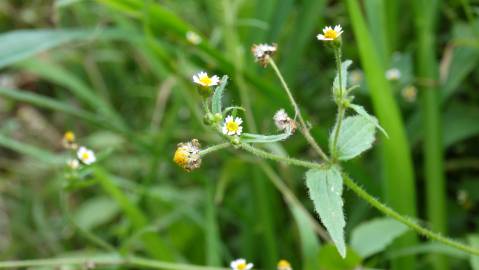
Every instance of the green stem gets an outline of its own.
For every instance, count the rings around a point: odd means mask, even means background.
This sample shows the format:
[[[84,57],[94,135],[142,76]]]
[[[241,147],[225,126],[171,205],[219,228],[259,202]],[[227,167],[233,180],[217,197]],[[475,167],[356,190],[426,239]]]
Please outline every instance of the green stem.
[[[276,155],[258,148],[252,146],[248,144],[242,143],[241,145],[240,143],[240,148],[255,155],[259,157],[273,160],[279,162],[283,162],[289,164],[303,167],[319,169],[323,169],[327,168],[327,165],[306,161],[288,157]]]
[[[177,264],[133,256],[125,258],[120,257],[108,258],[93,258],[89,257],[73,258],[36,259],[36,260],[8,261],[0,262],[0,268],[21,268],[38,267],[42,266],[47,267],[51,267],[69,265],[92,265],[96,266],[103,265],[109,265],[139,267],[154,269],[188,270],[227,270],[227,268],[212,267],[183,264]]]
[[[269,57],[269,63],[275,72],[281,83],[295,111],[295,116],[297,116],[300,122],[301,127],[300,129],[303,134],[305,138],[308,142],[315,150],[321,157],[325,161],[329,161],[328,157],[317,143],[310,133],[305,121],[302,116],[301,112],[289,88],[277,66],[273,59]]]
[[[333,140],[332,147],[331,152],[332,150],[332,158],[335,160],[337,157],[337,142],[339,135],[343,118],[344,118],[344,115],[345,109],[343,105],[344,91],[342,83],[342,79],[341,56],[341,48],[339,47],[335,49],[335,57],[338,74],[338,76],[339,98],[335,101],[337,102],[338,110]]]
[[[215,145],[214,145],[202,150],[199,152],[200,156],[204,156],[212,152],[217,151],[228,147],[232,144],[228,142],[227,142],[219,144]]]
[[[427,229],[419,225],[411,219],[402,215],[385,205],[368,193],[354,182],[354,181],[345,174],[343,174],[344,182],[352,191],[382,213],[391,217],[404,224],[416,232],[429,238],[440,242],[444,244],[474,255],[479,255],[479,249],[469,246],[443,236],[440,234]],[[259,157],[287,163],[293,165],[314,169],[327,169],[325,165],[276,155],[262,150],[247,144],[241,144],[240,147],[244,150],[253,154]]]

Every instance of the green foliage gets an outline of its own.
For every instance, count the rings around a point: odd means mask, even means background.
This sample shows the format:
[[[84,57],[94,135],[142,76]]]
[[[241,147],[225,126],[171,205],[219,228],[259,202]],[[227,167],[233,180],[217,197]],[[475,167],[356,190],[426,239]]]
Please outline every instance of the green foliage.
[[[339,168],[335,167],[333,167],[322,170],[313,169],[306,172],[306,184],[308,188],[310,197],[313,201],[316,211],[320,217],[322,222],[327,229],[339,253],[343,258],[346,257],[346,246],[344,238],[345,216],[344,218],[343,207],[344,203],[342,198],[343,184]]]
[[[370,119],[360,115],[345,117],[338,135],[337,146],[337,156],[339,160],[348,160],[353,158],[372,147],[372,145],[375,139],[375,133],[377,121],[373,122]],[[330,150],[333,152],[332,138],[330,138]],[[334,134],[330,135],[334,137]]]
[[[357,254],[356,254],[354,250],[348,248],[346,258],[339,255],[334,245],[328,244],[321,248],[318,256],[319,264],[319,270],[353,270],[360,266],[361,261],[361,257]]]
[[[364,223],[358,226],[352,231],[351,240],[351,246],[361,257],[365,258],[382,251],[395,239],[407,231],[408,227],[390,218],[379,218]]]
[[[220,81],[220,85],[215,88],[212,99],[212,106],[211,104],[212,109],[212,113],[214,114],[218,113],[222,113],[222,103],[223,93],[227,84],[228,78],[226,75],[222,77]]]

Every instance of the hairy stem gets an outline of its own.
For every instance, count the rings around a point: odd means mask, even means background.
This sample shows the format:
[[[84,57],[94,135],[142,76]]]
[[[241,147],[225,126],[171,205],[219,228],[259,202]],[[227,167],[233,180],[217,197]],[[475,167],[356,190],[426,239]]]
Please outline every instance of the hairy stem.
[[[297,116],[300,122],[300,129],[305,138],[308,142],[324,161],[329,161],[328,157],[317,143],[312,136],[306,123],[302,116],[301,112],[289,88],[277,66],[273,59],[269,57],[269,62],[271,66],[275,72],[281,83],[295,111],[295,116]]]
[[[214,145],[200,151],[199,154],[200,156],[204,156],[212,152],[216,151],[229,147],[231,144],[229,142],[225,142],[220,144]]]
[[[344,117],[345,107],[344,109],[343,103],[344,93],[345,89],[343,89],[342,80],[341,56],[341,48],[339,47],[340,48],[335,48],[335,57],[338,75],[339,98],[337,100],[338,111],[337,116],[332,145],[332,150],[331,148],[332,154],[332,158],[335,160],[337,156],[337,142],[339,134],[341,127],[342,121]]]
[[[384,214],[393,218],[409,227],[411,229],[422,235],[434,240],[438,241],[444,244],[474,255],[479,255],[479,249],[469,246],[448,238],[440,234],[427,229],[421,226],[411,219],[399,213],[385,205],[364,190],[345,174],[343,174],[344,183],[361,198],[363,199],[375,208]],[[253,146],[244,143],[239,146],[244,150],[253,154],[259,157],[287,163],[293,165],[314,169],[323,169],[327,168],[327,165],[286,157],[276,155],[257,148]]]

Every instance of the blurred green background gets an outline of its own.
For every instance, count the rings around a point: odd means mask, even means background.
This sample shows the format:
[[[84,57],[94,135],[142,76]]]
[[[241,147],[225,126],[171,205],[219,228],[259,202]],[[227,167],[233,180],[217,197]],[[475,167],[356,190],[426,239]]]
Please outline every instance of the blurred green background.
[[[160,260],[226,267],[233,258],[242,257],[254,262],[258,269],[275,269],[280,258],[288,259],[295,269],[358,269],[358,265],[378,269],[479,269],[478,259],[408,233],[388,248],[366,258],[356,255],[353,247],[346,261],[341,261],[321,235],[322,230],[306,191],[303,169],[258,160],[244,153],[230,149],[208,155],[199,170],[186,174],[171,161],[177,143],[196,138],[206,147],[221,141],[203,125],[200,99],[190,77],[200,70],[232,78],[224,98],[226,103],[245,107],[245,129],[251,132],[271,133],[275,131],[272,115],[280,108],[293,112],[272,70],[258,66],[249,51],[253,43],[275,42],[279,47],[275,58],[312,128],[312,133],[322,146],[327,146],[327,136],[334,122],[335,108],[330,91],[335,72],[334,55],[315,37],[325,25],[342,24],[343,58],[353,60],[349,81],[361,85],[356,92],[357,101],[377,116],[392,138],[380,136],[374,150],[345,165],[350,175],[370,193],[401,213],[412,216],[425,226],[479,246],[479,78],[479,2],[474,0],[363,0],[332,1],[320,0],[59,0],[55,1],[5,0],[0,2],[0,204],[0,260],[27,259],[114,253],[139,254]],[[94,169],[86,169],[74,176],[64,168],[69,154],[61,146],[63,132],[73,130],[79,143],[95,150],[99,159]],[[347,240],[357,226],[382,215],[347,190],[345,198]],[[285,142],[268,146],[268,151],[311,160],[318,159],[299,134]],[[189,32],[200,34],[201,42],[197,45],[186,38]],[[399,70],[400,78],[386,78],[386,70]],[[378,238],[388,230],[369,236]]]

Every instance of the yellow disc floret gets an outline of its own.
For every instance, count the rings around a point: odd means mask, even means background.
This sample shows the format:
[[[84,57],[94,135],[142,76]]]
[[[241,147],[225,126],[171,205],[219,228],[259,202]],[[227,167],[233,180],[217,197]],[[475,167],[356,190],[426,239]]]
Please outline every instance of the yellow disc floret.
[[[193,170],[199,168],[201,164],[200,145],[197,139],[193,139],[192,141],[184,143],[179,143],[177,149],[174,154],[173,161],[188,172]]]
[[[277,265],[277,269],[280,270],[292,270],[292,268],[290,264],[287,260],[280,260]]]

